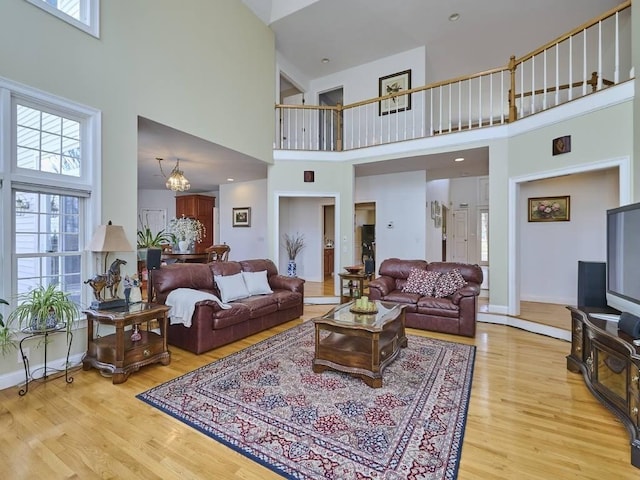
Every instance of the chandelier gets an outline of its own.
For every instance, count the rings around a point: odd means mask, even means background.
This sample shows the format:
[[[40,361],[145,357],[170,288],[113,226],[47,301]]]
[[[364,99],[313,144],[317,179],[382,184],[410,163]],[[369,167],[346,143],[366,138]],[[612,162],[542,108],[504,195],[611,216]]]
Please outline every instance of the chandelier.
[[[175,191],[185,191],[190,189],[191,187],[189,180],[185,177],[183,171],[179,167],[179,160],[178,158],[176,164],[168,177],[164,173],[162,167],[162,163],[163,159],[156,157],[156,160],[158,160],[161,173],[163,177],[167,179],[165,184],[166,188]]]

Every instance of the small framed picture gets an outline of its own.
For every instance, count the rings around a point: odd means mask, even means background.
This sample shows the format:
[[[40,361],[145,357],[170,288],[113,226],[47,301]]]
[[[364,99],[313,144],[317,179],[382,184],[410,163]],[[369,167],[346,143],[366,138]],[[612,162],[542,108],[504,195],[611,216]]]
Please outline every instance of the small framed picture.
[[[528,222],[543,222],[566,221],[570,221],[570,196],[560,196],[558,197],[537,197],[528,199]]]
[[[411,69],[405,71],[396,73],[379,78],[379,96],[381,97],[393,94],[405,90],[411,89]],[[379,116],[410,110],[411,108],[411,95],[399,95],[379,102]]]
[[[249,227],[251,219],[251,207],[241,207],[239,208],[232,208],[232,227]]]

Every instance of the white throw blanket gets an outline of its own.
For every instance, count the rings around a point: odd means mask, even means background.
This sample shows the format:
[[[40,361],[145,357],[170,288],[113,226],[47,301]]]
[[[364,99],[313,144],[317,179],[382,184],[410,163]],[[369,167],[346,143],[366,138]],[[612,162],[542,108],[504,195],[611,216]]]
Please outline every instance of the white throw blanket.
[[[170,292],[166,300],[166,305],[171,308],[168,314],[170,318],[170,324],[182,324],[186,327],[190,327],[192,323],[192,317],[195,309],[196,303],[205,300],[210,300],[214,301],[223,309],[229,309],[233,306],[222,302],[219,298],[212,294],[193,289],[185,288],[179,288]]]

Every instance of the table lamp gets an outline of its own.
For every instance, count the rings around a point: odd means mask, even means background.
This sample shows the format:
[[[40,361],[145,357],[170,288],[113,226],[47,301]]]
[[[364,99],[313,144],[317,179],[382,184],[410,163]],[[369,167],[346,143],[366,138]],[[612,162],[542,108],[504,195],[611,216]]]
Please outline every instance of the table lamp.
[[[87,248],[87,250],[97,253],[104,253],[104,273],[97,274],[96,276],[84,282],[89,284],[92,287],[95,299],[91,304],[91,309],[96,310],[108,309],[122,307],[126,305],[125,299],[119,298],[116,293],[121,280],[120,265],[126,265],[126,261],[117,258],[107,269],[108,256],[110,252],[129,252],[134,251],[126,237],[123,227],[114,225],[110,221],[105,225],[100,225],[95,232]],[[111,299],[106,299],[106,292],[107,288],[110,294]]]

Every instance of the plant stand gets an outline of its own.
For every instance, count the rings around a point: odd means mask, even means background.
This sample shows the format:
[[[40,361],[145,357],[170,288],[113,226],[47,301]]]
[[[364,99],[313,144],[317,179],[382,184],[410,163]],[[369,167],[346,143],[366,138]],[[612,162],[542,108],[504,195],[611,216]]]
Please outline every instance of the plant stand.
[[[62,372],[63,370],[50,367],[47,366],[47,358],[48,338],[50,334],[66,333],[66,324],[61,323],[52,328],[43,330],[35,330],[29,327],[22,330],[27,336],[21,339],[19,343],[20,352],[24,367],[25,375],[25,383],[23,388],[18,391],[20,396],[24,396],[28,391],[29,383],[35,380],[40,380],[47,381],[50,371],[57,372]],[[44,349],[44,357],[43,376],[36,378],[34,375],[40,368],[31,371],[28,358],[24,353],[23,343],[28,340],[37,337],[43,337]],[[71,347],[73,339],[73,333],[68,331],[68,345],[64,369],[66,383],[73,383],[73,377],[69,377],[68,373],[69,357]]]

